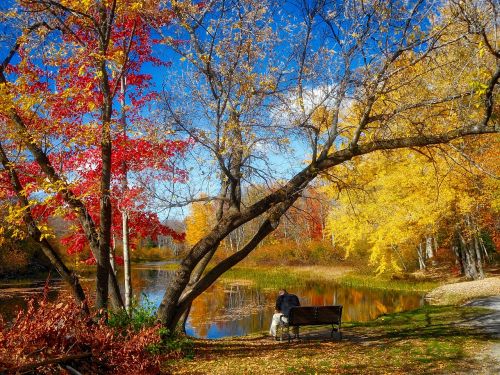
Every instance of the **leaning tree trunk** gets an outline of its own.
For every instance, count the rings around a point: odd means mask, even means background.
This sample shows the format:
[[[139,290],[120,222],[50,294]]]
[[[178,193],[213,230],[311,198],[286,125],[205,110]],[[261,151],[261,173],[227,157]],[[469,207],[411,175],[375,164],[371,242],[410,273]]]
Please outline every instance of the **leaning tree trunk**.
[[[0,157],[2,165],[9,175],[11,184],[24,211],[23,220],[27,226],[31,238],[39,244],[43,252],[49,260],[52,265],[70,288],[75,299],[79,303],[82,310],[85,314],[89,314],[89,310],[85,294],[76,274],[67,267],[62,260],[57,252],[37,227],[36,222],[32,215],[28,199],[23,193],[23,187],[16,171],[12,166],[7,157],[0,142]]]
[[[214,255],[217,248],[213,248],[207,254],[194,269],[191,278],[189,285],[188,283],[188,288],[193,287],[200,279],[208,264]],[[180,325],[182,332],[186,333],[186,325],[192,305],[191,302],[182,315],[180,319]]]
[[[237,263],[256,247],[259,242],[272,232],[274,224],[289,207],[288,202],[294,202],[302,190],[320,173],[361,155],[367,154],[379,150],[391,150],[412,147],[418,147],[446,143],[452,140],[470,135],[494,132],[493,128],[487,127],[489,116],[485,117],[482,127],[464,127],[440,134],[423,136],[421,135],[368,142],[364,144],[357,144],[357,139],[348,147],[329,154],[329,149],[323,150],[318,158],[293,177],[283,186],[240,212],[228,212],[222,220],[215,226],[211,232],[194,245],[182,261],[173,281],[165,292],[157,313],[158,319],[162,324],[173,331],[188,304],[228,269]],[[180,299],[190,280],[191,274],[196,265],[213,247],[217,247],[232,230],[267,212],[271,215],[263,223],[254,237],[240,250],[220,263],[206,274],[191,290],[185,298]],[[500,75],[499,67],[498,76],[493,83],[494,87]],[[281,212],[283,205],[287,207]]]
[[[198,282],[205,271],[207,266],[213,257],[218,247],[214,247],[208,251],[208,252],[197,265],[194,269],[191,276],[190,282],[188,283],[188,287],[192,287]],[[180,319],[180,328],[183,333],[186,333],[186,325],[191,309],[192,304],[190,303],[186,308]],[[224,214],[225,208],[224,200],[220,200],[217,208],[216,215],[216,219],[219,223]],[[220,197],[227,196],[228,192],[229,184],[227,180],[222,176],[221,181]]]
[[[217,248],[221,241],[228,233],[234,225],[234,218],[230,215],[221,220],[210,233],[196,244],[182,262],[180,268],[177,272],[174,281],[166,292],[158,310],[158,317],[162,324],[168,328],[170,332],[174,332],[178,323],[195,298],[198,296],[217,280],[222,274],[245,258],[263,239],[277,228],[280,218],[295,201],[299,197],[296,193],[287,200],[275,205],[257,231],[253,237],[246,244],[242,249],[236,252],[222,261],[204,275],[192,286],[188,288],[189,279],[192,272],[198,263],[204,257],[197,254],[208,254],[212,249]]]

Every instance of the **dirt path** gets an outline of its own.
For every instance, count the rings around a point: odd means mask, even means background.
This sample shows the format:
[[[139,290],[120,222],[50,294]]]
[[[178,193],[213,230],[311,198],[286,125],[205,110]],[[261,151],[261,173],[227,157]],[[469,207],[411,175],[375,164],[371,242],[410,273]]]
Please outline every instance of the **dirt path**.
[[[480,317],[468,322],[469,323],[488,333],[493,338],[497,341],[493,341],[486,352],[481,353],[481,359],[488,360],[496,363],[494,367],[489,370],[488,374],[500,374],[500,296],[494,296],[485,298],[477,299],[466,304],[469,306],[483,307],[491,309],[491,313]]]

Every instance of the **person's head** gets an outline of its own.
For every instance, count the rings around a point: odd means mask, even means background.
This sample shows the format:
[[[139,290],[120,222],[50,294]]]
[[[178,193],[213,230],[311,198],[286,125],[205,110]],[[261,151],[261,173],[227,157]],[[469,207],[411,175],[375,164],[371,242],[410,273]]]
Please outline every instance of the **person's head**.
[[[287,291],[284,289],[280,289],[279,291],[279,295],[282,295],[287,294]]]

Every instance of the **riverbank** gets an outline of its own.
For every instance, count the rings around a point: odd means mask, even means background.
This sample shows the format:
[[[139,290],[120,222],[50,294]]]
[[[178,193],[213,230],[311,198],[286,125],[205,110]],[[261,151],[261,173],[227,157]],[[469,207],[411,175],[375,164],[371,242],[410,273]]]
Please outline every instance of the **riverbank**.
[[[479,298],[500,295],[500,276],[490,277],[480,280],[460,282],[442,285],[434,289],[427,294],[425,298],[430,304],[437,305],[455,305],[462,304],[471,300]]]
[[[278,267],[255,266],[251,267],[235,267],[227,271],[221,278],[223,281],[234,282],[252,283],[258,287],[278,289],[283,287],[288,288],[303,285],[312,280],[318,280],[335,283],[346,287],[378,289],[412,292],[427,292],[435,288],[441,284],[438,281],[393,279],[387,276],[376,276],[372,274],[367,270],[360,269],[349,266],[286,266]]]
[[[215,340],[194,340],[192,359],[177,360],[164,364],[163,373],[180,374],[253,374],[257,373],[288,374],[318,374],[327,373],[350,374],[422,374],[426,373],[449,374],[487,374],[495,359],[477,355],[491,344],[491,338],[466,322],[482,317],[490,312],[486,309],[474,307],[456,307],[426,306],[415,310],[382,316],[371,322],[345,324],[342,329],[344,338],[341,342],[329,340],[328,331],[302,331],[303,338],[290,344],[277,342],[269,339],[264,333],[246,337]]]

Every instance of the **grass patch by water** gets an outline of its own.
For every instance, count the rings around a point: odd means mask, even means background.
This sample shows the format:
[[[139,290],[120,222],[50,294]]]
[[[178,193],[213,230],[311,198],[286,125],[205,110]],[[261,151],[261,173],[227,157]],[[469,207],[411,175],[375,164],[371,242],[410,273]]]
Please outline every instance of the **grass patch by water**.
[[[251,283],[258,288],[267,289],[291,288],[305,286],[312,282],[330,282],[349,287],[360,288],[393,290],[411,292],[427,292],[439,286],[440,282],[430,281],[404,280],[393,280],[386,276],[376,276],[371,274],[367,271],[355,270],[349,267],[341,266],[281,266],[277,267],[261,266],[252,266],[250,267],[234,267],[224,273],[220,280],[224,282],[240,282]],[[161,268],[167,270],[175,270],[180,266],[176,263],[164,264]]]
[[[389,279],[388,277],[363,274],[357,272],[353,272],[343,276],[338,280],[339,284],[351,287],[357,287],[377,289],[386,289],[413,292],[427,292],[437,287],[441,283],[433,281],[400,280]]]
[[[163,264],[160,268],[160,269],[165,270],[170,270],[174,271],[178,269],[180,265],[179,263],[171,262],[173,263],[169,263]]]
[[[293,272],[288,268],[277,268],[245,267],[236,267],[229,270],[222,276],[222,281],[231,282],[243,281],[250,282],[258,288],[264,288],[277,289],[285,287],[295,287],[303,285],[314,278],[308,276],[300,275],[299,273]]]
[[[302,266],[287,266],[285,267],[236,267],[229,270],[222,276],[222,280],[227,282],[244,281],[249,281],[259,288],[268,288],[277,289],[282,287],[286,287],[290,288],[303,286],[311,282],[315,282],[319,281],[330,282],[349,287],[394,290],[412,292],[425,292],[431,290],[440,284],[436,282],[408,280],[393,280],[387,277],[371,275],[360,271],[353,271],[350,267]]]

